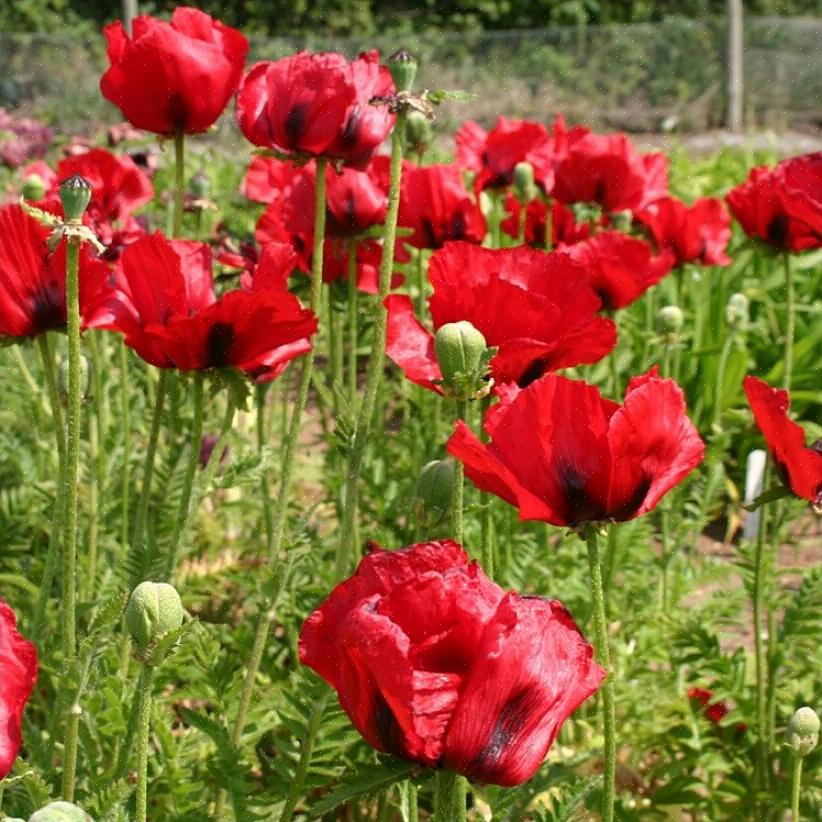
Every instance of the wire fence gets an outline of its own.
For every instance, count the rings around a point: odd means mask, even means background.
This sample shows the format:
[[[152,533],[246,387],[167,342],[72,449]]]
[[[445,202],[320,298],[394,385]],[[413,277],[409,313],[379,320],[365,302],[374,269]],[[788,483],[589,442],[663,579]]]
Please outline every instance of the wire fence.
[[[726,26],[723,18],[698,21],[673,16],[660,23],[472,33],[445,33],[369,38],[252,39],[250,60],[275,59],[300,48],[337,50],[349,55],[373,46],[387,54],[401,46],[412,50],[420,60],[419,84],[428,88],[465,89],[477,95],[472,101],[449,106],[441,120],[444,129],[469,116],[490,123],[498,113],[545,120],[561,110],[569,120],[635,132],[702,131],[722,124],[725,108]],[[118,113],[100,95],[97,82],[106,65],[104,37],[87,39],[39,34],[0,34],[0,106],[42,119],[66,131],[88,130],[90,126],[118,121]],[[746,124],[781,128],[822,124],[822,20],[811,18],[749,18],[745,20],[744,55],[744,109]]]

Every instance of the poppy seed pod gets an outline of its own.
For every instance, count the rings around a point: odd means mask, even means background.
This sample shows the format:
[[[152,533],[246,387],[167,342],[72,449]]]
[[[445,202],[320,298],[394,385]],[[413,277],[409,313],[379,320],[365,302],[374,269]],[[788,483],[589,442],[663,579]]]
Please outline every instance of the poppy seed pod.
[[[417,70],[418,65],[414,56],[409,52],[403,49],[400,49],[389,57],[388,62],[388,66],[397,91],[400,92],[409,92],[413,85]]]
[[[656,323],[658,331],[663,334],[670,335],[675,335],[682,329],[684,322],[684,315],[681,309],[677,306],[664,306],[658,312],[656,318]]]
[[[76,173],[61,183],[59,189],[59,194],[66,220],[79,221],[85,212],[92,196],[92,185],[83,177]]]
[[[77,806],[71,803],[63,801],[56,801],[50,803],[37,811],[29,817],[29,822],[94,822],[93,818]]]
[[[468,399],[476,394],[478,381],[485,376],[480,370],[487,348],[485,337],[469,321],[459,321],[452,323],[447,323],[440,327],[435,336],[435,353],[443,378],[443,385],[446,393],[458,399]]]
[[[47,190],[46,184],[42,177],[38,174],[30,174],[25,179],[22,186],[21,191],[23,198],[29,201],[36,202],[41,200],[45,197]]]
[[[419,525],[424,529],[429,530],[435,528],[448,520],[452,504],[455,469],[455,461],[450,458],[440,460],[435,460],[427,463],[423,468],[417,481],[414,504],[414,512]]]
[[[535,181],[534,167],[531,163],[523,161],[516,164],[513,171],[513,191],[518,201],[523,204],[527,204],[536,198],[538,191]]]
[[[132,639],[140,652],[145,651],[164,636],[178,629],[182,625],[184,613],[179,595],[174,587],[168,584],[146,581],[138,585],[132,593],[125,610],[126,624]]]
[[[816,712],[808,706],[802,706],[794,713],[789,721],[787,743],[795,752],[797,756],[804,757],[811,753],[816,747],[818,743],[820,727],[820,719]]]
[[[427,149],[433,138],[433,133],[430,121],[426,115],[419,111],[411,110],[406,114],[405,129],[405,136],[406,148],[408,152],[421,154]]]

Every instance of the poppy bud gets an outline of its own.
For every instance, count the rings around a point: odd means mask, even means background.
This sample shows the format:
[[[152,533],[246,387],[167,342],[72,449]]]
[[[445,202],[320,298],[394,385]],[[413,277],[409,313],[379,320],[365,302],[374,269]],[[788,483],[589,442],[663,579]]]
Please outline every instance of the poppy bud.
[[[796,755],[802,757],[806,756],[814,750],[818,743],[820,727],[820,719],[816,712],[810,707],[802,706],[794,713],[789,721],[787,740],[787,744],[795,751]]]
[[[536,198],[538,192],[535,181],[534,169],[531,163],[523,161],[516,164],[513,171],[513,192],[518,201],[522,204],[527,204]]]
[[[485,376],[482,365],[486,358],[487,346],[484,336],[468,320],[445,324],[438,329],[435,338],[435,353],[443,378],[443,388],[446,394],[457,399],[468,399],[474,397],[480,387],[478,383]]]
[[[25,179],[22,186],[21,193],[24,199],[34,202],[42,200],[46,194],[46,184],[42,177],[38,174],[30,174]]]
[[[60,184],[59,193],[63,208],[65,219],[77,221],[81,219],[90,201],[92,193],[91,184],[83,177],[75,174],[64,181]]]
[[[405,125],[405,139],[407,150],[412,153],[420,154],[424,152],[433,139],[433,133],[430,121],[426,115],[421,112],[415,110],[411,110],[407,113]]]
[[[682,329],[684,322],[684,315],[681,309],[677,306],[663,306],[658,312],[656,318],[656,322],[659,333],[669,335],[675,335]]]
[[[413,55],[404,49],[400,49],[389,57],[388,62],[388,66],[397,91],[400,92],[407,92],[411,90],[417,71],[417,62]]]
[[[612,229],[626,233],[631,229],[633,218],[633,213],[629,210],[623,210],[621,211],[612,212],[608,215]]]
[[[452,503],[455,469],[455,461],[450,458],[440,460],[435,460],[426,464],[421,471],[416,487],[414,506],[414,513],[420,527],[426,530],[430,530],[448,521]]]
[[[32,814],[29,818],[29,822],[94,822],[94,820],[79,807],[71,803],[63,801],[56,801],[50,803]]]
[[[734,293],[730,297],[726,306],[726,310],[725,315],[727,324],[732,328],[742,328],[747,325],[749,318],[749,300],[743,293]]]
[[[62,403],[67,405],[68,397],[69,371],[68,360],[64,358],[60,360],[58,367],[57,380],[58,391]],[[91,366],[87,358],[81,354],[79,362],[80,370],[80,390],[81,396],[84,400],[88,399],[90,391],[92,374],[91,370]]]
[[[125,619],[128,630],[139,652],[143,652],[166,635],[181,627],[183,620],[183,608],[179,595],[173,586],[166,583],[158,583],[147,581],[138,585],[132,593],[125,610]]]
[[[204,172],[198,172],[190,179],[190,186],[191,192],[195,199],[201,200],[206,199],[211,195],[211,180]]]

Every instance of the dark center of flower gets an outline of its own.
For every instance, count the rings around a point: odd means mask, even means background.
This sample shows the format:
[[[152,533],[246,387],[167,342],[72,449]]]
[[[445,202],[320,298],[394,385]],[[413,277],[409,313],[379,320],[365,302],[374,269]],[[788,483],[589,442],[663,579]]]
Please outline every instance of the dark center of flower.
[[[166,114],[169,121],[173,124],[175,132],[184,132],[188,121],[189,113],[188,106],[183,98],[179,94],[175,93],[170,98],[166,108]]]
[[[230,324],[224,323],[217,323],[209,330],[206,342],[206,360],[209,367],[220,367],[229,364],[230,353],[236,337],[234,329]]]
[[[377,690],[375,694],[375,708],[374,717],[380,742],[386,751],[398,756],[405,756],[406,752],[403,743],[403,732],[393,712],[381,692]]]
[[[361,115],[360,105],[353,106],[353,108],[340,135],[340,141],[343,146],[350,147],[356,144],[359,138],[359,134]]]
[[[49,288],[44,288],[34,295],[31,305],[31,315],[33,328],[35,335],[65,325],[65,315],[63,305],[59,295]]]
[[[305,125],[307,110],[305,104],[296,104],[289,112],[284,121],[284,130],[289,140],[293,143],[297,143],[302,136]]]
[[[788,236],[789,218],[784,214],[776,214],[768,224],[767,229],[767,241],[774,246],[781,248],[785,247]]]

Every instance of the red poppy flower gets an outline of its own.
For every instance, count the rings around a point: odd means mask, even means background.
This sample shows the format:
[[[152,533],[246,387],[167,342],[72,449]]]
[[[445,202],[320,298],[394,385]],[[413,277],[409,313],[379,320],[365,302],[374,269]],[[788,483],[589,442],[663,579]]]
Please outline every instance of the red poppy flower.
[[[66,320],[65,285],[65,243],[61,242],[54,253],[49,252],[47,244],[50,231],[16,205],[0,207],[0,337],[31,337],[47,331],[64,328]],[[102,263],[90,257],[84,244],[80,257],[80,272],[81,304],[86,303],[91,285],[106,273],[107,267]]]
[[[667,195],[667,160],[663,154],[638,155],[625,134],[599,135],[588,133],[573,140],[556,170],[553,197],[566,204],[579,202],[598,203],[606,213],[639,209],[648,203]]]
[[[563,253],[548,254],[525,247],[494,250],[455,241],[432,255],[429,265],[429,278],[434,290],[428,302],[435,331],[448,322],[469,321],[483,334],[488,345],[499,349],[490,363],[491,374],[498,383],[514,382],[525,386],[546,373],[561,368],[598,361],[616,345],[616,329],[611,321],[596,314],[600,306],[599,300],[585,282],[584,272]],[[435,381],[442,377],[434,352],[434,336],[416,320],[410,298],[394,294],[385,301],[388,311],[387,354],[413,382],[439,392]]]
[[[452,541],[417,544],[398,551],[375,550],[361,561],[355,574],[337,587],[304,624],[300,637],[300,659],[336,689],[341,705],[365,740],[377,749],[432,767],[448,767],[478,782],[515,786],[529,779],[540,766],[563,721],[597,689],[605,673],[593,660],[593,652],[561,602],[504,592]]]
[[[730,709],[726,703],[720,700],[716,700],[714,692],[704,688],[698,687],[691,687],[688,692],[688,698],[699,705],[703,708],[703,716],[716,725],[720,725],[723,719],[730,713]],[[735,729],[737,733],[743,733],[747,730],[747,726],[743,723],[737,723]]]
[[[412,235],[401,238],[403,242],[418,248],[438,249],[450,240],[460,240],[480,244],[486,233],[486,222],[477,201],[466,188],[459,168],[452,164],[435,164],[421,167],[405,162],[403,169],[398,220],[398,225],[412,230]],[[401,251],[399,256],[408,257]]]
[[[734,216],[749,236],[758,238],[780,250],[796,252],[822,247],[822,152],[786,159],[773,168],[759,167],[752,169],[747,180],[732,190],[726,199]]]
[[[635,218],[648,229],[659,252],[668,251],[674,256],[677,266],[690,262],[702,265],[728,265],[731,261],[725,252],[731,236],[730,218],[721,201],[715,198],[700,198],[690,207],[674,197],[665,197],[650,204],[635,214]]]
[[[0,675],[0,748],[0,782],[4,779],[11,769],[22,744],[21,724],[24,708],[37,679],[38,669],[37,652],[35,646],[20,635],[16,626],[16,617],[13,610],[0,598]]]
[[[247,39],[238,31],[194,8],[179,7],[174,10],[170,24],[145,15],[133,19],[131,38],[119,20],[105,27],[110,66],[99,82],[104,97],[116,105],[134,126],[160,135],[193,134],[204,132],[216,122],[239,85],[248,49]]]
[[[605,231],[566,249],[572,259],[583,266],[589,284],[600,298],[604,309],[613,310],[625,307],[637,299],[649,288],[669,273],[674,262],[674,256],[666,250],[655,257],[648,242],[614,231]]]
[[[373,96],[387,96],[395,91],[388,68],[380,65],[377,51],[362,54],[350,63],[341,55],[334,53],[309,54],[304,52],[273,62],[261,62],[253,66],[245,78],[238,94],[237,117],[242,132],[253,144],[298,155],[322,156],[343,161],[347,165],[363,167],[391,129],[396,117],[383,106],[372,106],[369,101]]]
[[[803,429],[788,417],[790,398],[787,391],[773,388],[763,381],[748,375],[743,383],[756,423],[763,435],[775,465],[785,483],[796,496],[808,500],[818,513],[822,513],[822,439],[809,446],[805,446],[805,435]]]
[[[562,245],[572,245],[588,238],[592,229],[589,223],[577,223],[571,210],[558,201],[552,201],[550,206],[551,212],[552,248]],[[540,248],[545,248],[546,219],[548,212],[548,205],[539,197],[526,204],[525,243]],[[505,208],[509,215],[502,221],[500,226],[503,232],[518,239],[521,205],[512,192],[508,192],[505,201]]]
[[[512,184],[514,168],[520,162],[529,162],[534,169],[534,179],[544,191],[549,191],[553,185],[554,168],[558,159],[557,147],[565,141],[565,124],[561,117],[556,118],[553,137],[542,123],[524,120],[512,120],[499,116],[493,129],[488,133],[472,119],[464,123],[455,136],[457,165],[476,172],[475,190],[504,187]]]
[[[279,280],[268,272],[272,287],[227,292],[217,299],[213,289],[210,249],[206,245],[190,241],[168,240],[158,233],[143,238],[126,250],[107,290],[100,294],[85,318],[89,327],[110,329],[124,334],[126,343],[148,362],[158,367],[187,371],[232,366],[262,381],[280,375],[290,360],[311,349],[310,337],[316,329],[316,317],[281,286],[285,276]]]
[[[464,463],[466,475],[482,490],[494,493],[519,509],[521,520],[542,520],[558,526],[577,526],[590,521],[627,521],[652,510],[663,496],[703,460],[704,444],[686,415],[684,395],[675,381],[658,378],[655,370],[630,380],[623,407],[602,397],[595,386],[550,374],[518,392],[510,391],[487,414],[484,427],[493,442],[484,445],[461,420],[448,443],[448,451]]]
[[[302,169],[297,167],[293,163],[270,157],[255,156],[251,161],[241,184],[240,192],[250,200],[268,205],[278,201],[287,196],[294,182],[302,177]]]

